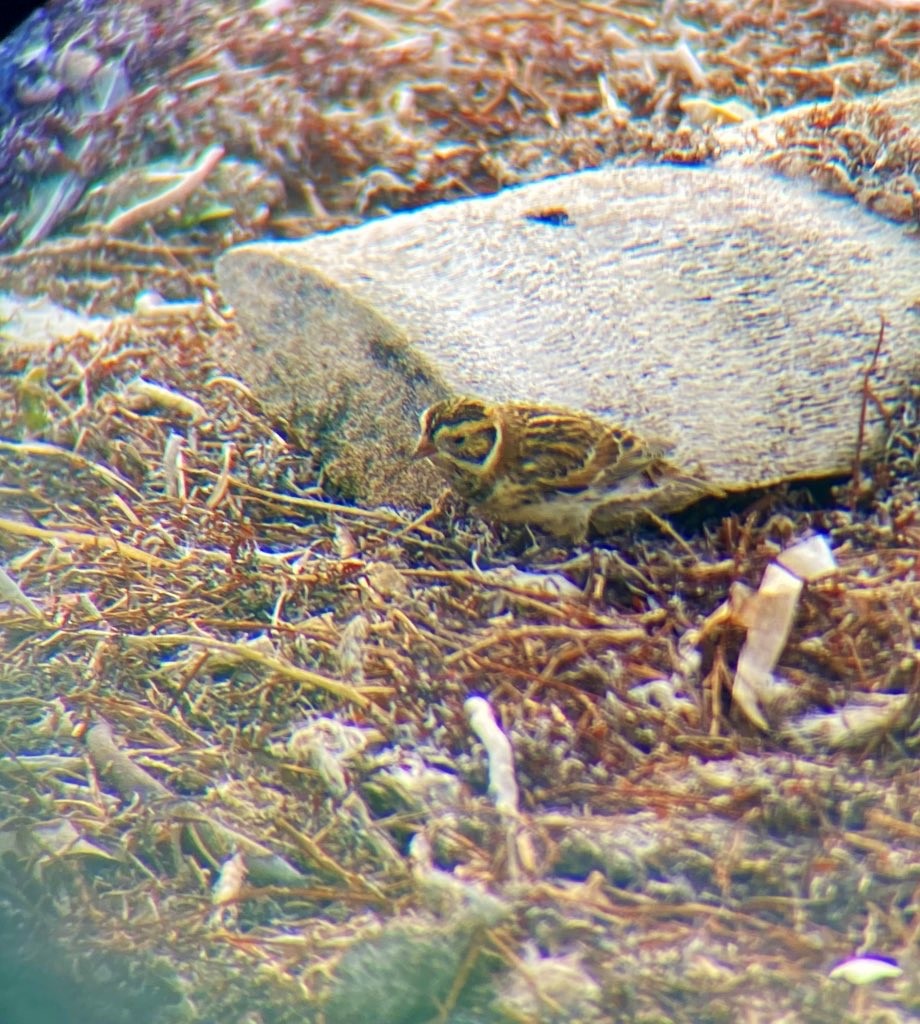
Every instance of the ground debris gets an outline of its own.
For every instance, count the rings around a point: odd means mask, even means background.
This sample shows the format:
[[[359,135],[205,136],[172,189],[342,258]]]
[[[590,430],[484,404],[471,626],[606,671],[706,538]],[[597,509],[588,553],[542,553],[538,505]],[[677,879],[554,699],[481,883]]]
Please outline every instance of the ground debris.
[[[760,114],[811,100],[846,103],[897,84],[916,63],[916,19],[900,4],[502,4],[401,3],[288,5],[273,1],[224,10],[220,39],[198,5],[90,5],[66,31],[93,40],[85,19],[105,18],[135,93],[83,126],[92,143],[73,175],[86,187],[116,164],[153,161],[161,144],[192,157],[221,139],[229,159],[254,160],[284,181],[289,205],[267,226],[226,219],[181,226],[165,240],[141,223],[132,239],[85,232],[66,213],[52,139],[62,127],[20,82],[16,103],[33,105],[1,130],[0,210],[5,288],[83,312],[65,337],[36,346],[0,345],[0,648],[0,929],[6,940],[2,983],[16,975],[36,1007],[65,994],[45,1017],[122,1024],[192,1020],[405,1024],[789,1021],[798,1024],[902,1023],[917,1018],[914,900],[920,875],[917,754],[920,689],[920,490],[917,395],[893,410],[886,459],[863,470],[859,488],[801,488],[673,520],[678,539],[642,525],[584,554],[556,550],[521,531],[494,531],[447,500],[428,512],[348,506],[322,490],[309,441],[268,420],[219,362],[234,326],[217,302],[212,261],[225,246],[268,230],[296,235],[396,209],[587,166],[607,158],[699,160],[717,147],[712,133],[685,120],[684,99],[742,100]],[[827,535],[839,571],[805,587],[776,668],[795,696],[794,713],[752,728],[729,699],[744,632],[730,620],[703,626],[736,584],[754,587],[782,550],[811,531]],[[862,137],[885,119],[870,108],[801,115],[870,206],[862,162],[881,157]],[[468,698],[483,698],[513,757],[514,813],[489,797],[489,760],[463,711]],[[62,232],[15,252],[29,180],[49,177],[39,223]],[[916,197],[916,175],[894,136],[884,142],[904,197]],[[85,52],[52,90],[117,58]],[[865,987],[835,972],[852,960],[877,960]],[[144,291],[161,297],[171,315],[126,313]],[[149,384],[144,402],[128,401],[136,381]]]
[[[773,1001],[782,978],[784,1006],[810,1022],[828,1019],[803,1008],[813,992],[842,1012],[854,996],[827,972],[857,949],[868,920],[884,954],[901,955],[903,889],[920,870],[910,809],[919,689],[916,475],[898,476],[902,449],[860,486],[862,510],[818,508],[806,492],[752,507],[745,518],[723,509],[702,528],[675,519],[675,537],[645,526],[576,558],[510,529],[499,533],[443,504],[428,515],[346,506],[325,496],[305,458],[251,408],[247,396],[213,372],[189,323],[142,319],[56,344],[44,358],[47,421],[40,437],[27,439],[15,401],[0,402],[5,513],[0,529],[5,570],[17,588],[0,608],[4,632],[5,807],[18,826],[0,846],[24,893],[36,893],[28,862],[77,892],[92,864],[106,864],[122,908],[121,934],[131,935],[131,968],[112,945],[105,902],[81,908],[79,940],[52,914],[52,933],[135,973],[168,955],[167,990],[199,1001],[215,978],[254,961],[262,965],[255,992],[283,1016],[309,1006],[338,1021],[360,1006],[422,1007],[446,1021],[513,1019],[523,1006],[540,1021],[627,1019],[636,1005],[659,1011],[676,984],[684,1007],[673,1020],[704,1021],[711,1000]],[[838,571],[805,586],[776,668],[795,697],[754,732],[732,706],[729,683],[743,639],[730,619],[706,621],[734,586],[752,585],[795,538],[820,530],[836,554]],[[463,710],[485,697],[504,751],[499,808],[495,753],[483,751]],[[141,376],[182,399],[133,407],[118,397]],[[182,438],[184,488],[170,488],[161,454],[170,436]],[[355,987],[368,964],[386,965],[387,986]],[[425,964],[455,950],[419,995]],[[902,979],[891,975],[886,998],[909,1003]],[[913,415],[892,411],[892,427],[907,437]],[[7,890],[2,907],[15,916],[18,897]],[[652,950],[684,949],[677,961]]]

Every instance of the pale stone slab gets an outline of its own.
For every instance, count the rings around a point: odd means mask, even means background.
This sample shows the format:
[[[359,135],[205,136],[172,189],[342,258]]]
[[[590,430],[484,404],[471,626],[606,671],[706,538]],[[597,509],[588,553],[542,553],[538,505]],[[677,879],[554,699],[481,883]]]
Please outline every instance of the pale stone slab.
[[[676,442],[675,458],[730,490],[778,480],[847,472],[853,461],[864,378],[885,316],[885,343],[872,383],[877,396],[891,396],[920,375],[920,242],[855,205],[757,171],[657,166],[580,172],[480,198],[433,206],[295,243],[258,243],[230,250],[218,263],[218,277],[225,297],[237,310],[241,331],[230,363],[272,413],[318,427],[329,482],[358,499],[406,504],[429,499],[441,485],[428,467],[408,461],[421,408],[449,392],[557,403],[591,411]],[[880,416],[870,402],[870,440],[879,439]]]

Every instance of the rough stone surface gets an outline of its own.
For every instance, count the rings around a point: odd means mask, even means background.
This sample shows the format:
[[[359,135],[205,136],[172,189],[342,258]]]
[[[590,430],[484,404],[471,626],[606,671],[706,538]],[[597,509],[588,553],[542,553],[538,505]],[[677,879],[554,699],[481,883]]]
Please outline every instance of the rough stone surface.
[[[420,409],[450,391],[558,403],[591,411],[676,442],[675,459],[732,491],[788,478],[806,478],[848,471],[853,462],[864,379],[885,316],[885,340],[871,386],[880,399],[891,397],[920,372],[920,246],[915,238],[854,205],[754,170],[695,169],[659,166],[582,172],[480,198],[426,208],[295,243],[259,243],[231,250],[221,258],[217,273],[225,298],[236,308],[241,330],[231,362],[269,411],[318,435],[328,482],[342,493],[371,502],[416,503],[431,497],[440,485],[429,467],[408,461]],[[881,437],[881,416],[869,403],[869,446]]]

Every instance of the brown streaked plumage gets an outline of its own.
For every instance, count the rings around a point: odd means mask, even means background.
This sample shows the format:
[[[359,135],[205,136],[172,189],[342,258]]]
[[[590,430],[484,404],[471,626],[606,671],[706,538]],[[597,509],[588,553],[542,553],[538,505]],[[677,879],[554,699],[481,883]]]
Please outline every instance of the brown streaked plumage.
[[[464,395],[439,401],[422,412],[416,457],[427,457],[445,473],[455,491],[495,521],[536,524],[551,533],[574,542],[584,541],[595,515],[607,530],[645,512],[674,511],[718,489],[680,471],[665,458],[672,446],[665,442],[642,438],[629,430],[586,413],[558,407],[515,402],[495,403]]]

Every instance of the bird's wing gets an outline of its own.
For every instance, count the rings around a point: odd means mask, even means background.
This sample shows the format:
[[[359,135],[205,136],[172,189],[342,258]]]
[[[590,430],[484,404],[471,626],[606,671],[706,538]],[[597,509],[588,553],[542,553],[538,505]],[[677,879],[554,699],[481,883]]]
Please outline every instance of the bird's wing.
[[[518,482],[537,484],[544,489],[575,492],[592,488],[605,487],[641,472],[665,454],[669,446],[657,442],[649,444],[628,430],[607,425],[592,418],[559,410],[533,411],[519,426],[522,432],[520,454],[515,474]]]
[[[673,446],[663,441],[645,439],[623,427],[610,427],[599,442],[592,461],[596,487],[606,488],[616,483],[661,466],[663,460]]]

